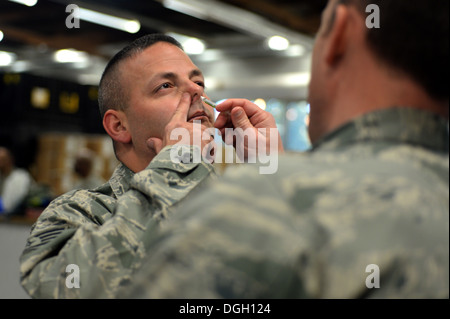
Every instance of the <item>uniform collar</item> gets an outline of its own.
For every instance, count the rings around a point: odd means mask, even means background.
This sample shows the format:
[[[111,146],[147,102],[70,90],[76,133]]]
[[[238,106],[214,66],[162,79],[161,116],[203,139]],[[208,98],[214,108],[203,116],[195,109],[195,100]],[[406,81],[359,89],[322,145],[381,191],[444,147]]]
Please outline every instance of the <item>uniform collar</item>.
[[[368,141],[389,141],[395,143],[410,144],[427,148],[434,151],[445,152],[449,153],[449,140],[448,119],[430,112],[418,109],[407,107],[394,107],[387,109],[367,113],[344,125],[326,136],[313,146],[312,151],[319,150],[331,150],[336,149],[345,145]]]
[[[112,175],[109,181],[110,184],[113,192],[117,198],[122,195],[130,189],[130,182],[133,176],[134,176],[134,172],[132,171],[122,163],[119,163]]]

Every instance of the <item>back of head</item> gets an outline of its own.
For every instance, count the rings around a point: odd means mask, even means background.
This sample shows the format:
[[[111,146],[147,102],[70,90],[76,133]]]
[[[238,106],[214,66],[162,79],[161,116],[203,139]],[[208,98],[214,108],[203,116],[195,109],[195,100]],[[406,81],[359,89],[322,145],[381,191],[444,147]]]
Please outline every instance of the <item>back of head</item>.
[[[127,106],[127,92],[124,91],[123,86],[120,80],[120,72],[118,71],[120,63],[125,60],[134,56],[149,47],[159,42],[164,42],[169,43],[183,49],[181,44],[175,39],[167,35],[161,34],[150,34],[137,39],[117,53],[108,63],[102,75],[99,86],[98,100],[100,112],[102,118],[108,109],[124,110]]]
[[[6,173],[10,171],[13,168],[14,164],[14,159],[13,155],[10,150],[5,147],[1,147],[0,145],[0,173]]]
[[[370,13],[365,12],[368,5],[373,4],[378,6],[380,14],[380,28],[368,28],[367,35],[368,44],[379,59],[403,72],[411,77],[424,88],[427,93],[434,99],[447,102],[449,98],[449,79],[447,71],[449,66],[449,0],[339,0],[338,3],[356,5],[365,19]]]
[[[74,167],[73,168],[75,173],[79,175],[80,177],[85,178],[89,176],[92,170],[94,159],[94,153],[89,150],[86,149],[82,149],[77,155],[75,159]]]

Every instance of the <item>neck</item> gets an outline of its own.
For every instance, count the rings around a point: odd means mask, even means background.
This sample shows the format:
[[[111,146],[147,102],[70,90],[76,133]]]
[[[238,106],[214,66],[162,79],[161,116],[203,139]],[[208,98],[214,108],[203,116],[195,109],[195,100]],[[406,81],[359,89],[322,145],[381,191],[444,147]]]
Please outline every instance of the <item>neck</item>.
[[[145,169],[149,164],[154,157],[153,155],[149,160],[148,158],[144,159],[143,157],[138,156],[135,152],[130,149],[129,150],[125,150],[119,151],[116,152],[116,156],[120,162],[121,162],[127,167],[135,173],[137,173]]]
[[[430,97],[416,82],[411,80],[408,76],[400,73],[394,73],[386,68],[377,64],[369,64],[359,63],[365,67],[353,68],[351,72],[338,75],[331,92],[334,92],[327,101],[331,101],[326,107],[326,111],[322,116],[322,133],[320,137],[334,130],[348,122],[366,113],[393,107],[408,107],[426,110],[444,117],[448,119],[448,101],[438,101]]]

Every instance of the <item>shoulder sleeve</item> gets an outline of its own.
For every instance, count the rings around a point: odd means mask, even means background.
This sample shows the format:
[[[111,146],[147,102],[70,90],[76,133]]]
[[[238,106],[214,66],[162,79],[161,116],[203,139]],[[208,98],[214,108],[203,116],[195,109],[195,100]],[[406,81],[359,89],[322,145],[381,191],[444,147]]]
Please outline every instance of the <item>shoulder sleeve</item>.
[[[99,198],[86,191],[80,191],[70,198],[66,196],[57,200],[46,210],[33,228],[25,249],[21,257],[21,282],[26,291],[34,298],[112,298],[117,290],[128,283],[131,275],[139,265],[146,252],[142,239],[147,230],[147,224],[157,216],[161,216],[172,205],[177,202],[213,172],[212,165],[204,162],[183,164],[170,162],[170,148],[165,148],[144,171],[135,174],[130,183],[131,189],[116,200]]]

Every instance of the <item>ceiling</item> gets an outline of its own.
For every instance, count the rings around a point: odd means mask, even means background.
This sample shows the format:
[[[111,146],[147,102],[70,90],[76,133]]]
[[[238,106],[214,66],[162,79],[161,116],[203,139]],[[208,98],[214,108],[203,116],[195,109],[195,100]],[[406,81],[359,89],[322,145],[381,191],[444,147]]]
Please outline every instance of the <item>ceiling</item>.
[[[30,7],[11,1],[1,0],[0,5],[0,30],[3,34],[3,38],[0,42],[0,51],[4,51],[14,53],[15,62],[7,66],[0,66],[0,71],[9,72],[30,72],[52,77],[70,79],[87,84],[96,84],[107,61],[111,57],[126,44],[140,36],[156,32],[171,32],[201,39],[205,42],[207,51],[220,51],[227,56],[267,56],[284,54],[267,49],[265,40],[272,35],[280,35],[288,39],[291,44],[301,44],[306,51],[311,49],[313,38],[319,26],[321,12],[328,0],[132,0],[39,0],[34,6]],[[69,4],[75,4],[80,7],[120,17],[138,20],[142,26],[137,33],[130,33],[83,20],[79,20],[79,27],[69,28],[66,22],[72,23],[76,21],[71,16],[71,10],[65,10]],[[71,48],[84,52],[89,58],[83,63],[56,63],[52,56],[57,50]]]

